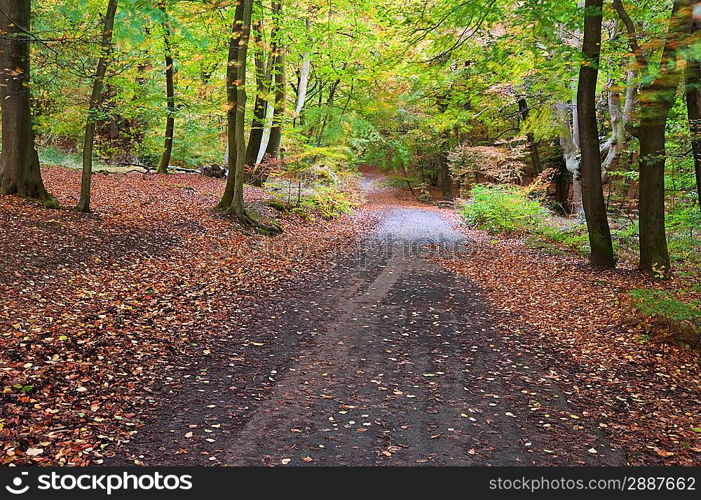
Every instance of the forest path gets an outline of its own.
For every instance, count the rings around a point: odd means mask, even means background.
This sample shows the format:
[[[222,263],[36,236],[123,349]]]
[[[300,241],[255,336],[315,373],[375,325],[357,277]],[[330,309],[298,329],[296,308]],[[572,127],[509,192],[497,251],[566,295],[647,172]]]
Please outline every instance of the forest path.
[[[518,350],[501,331],[483,294],[474,283],[424,258],[431,252],[462,252],[470,243],[437,208],[405,205],[382,207],[379,224],[361,246],[360,251],[338,267],[325,283],[290,291],[260,303],[255,318],[237,330],[239,339],[232,347],[223,343],[220,362],[194,361],[198,368],[181,386],[163,395],[165,400],[152,423],[139,432],[130,450],[149,464],[304,465],[523,465],[625,464],[621,453],[612,449],[603,434],[576,422],[577,412],[537,360]],[[548,425],[539,417],[548,412],[563,415],[562,424]]]

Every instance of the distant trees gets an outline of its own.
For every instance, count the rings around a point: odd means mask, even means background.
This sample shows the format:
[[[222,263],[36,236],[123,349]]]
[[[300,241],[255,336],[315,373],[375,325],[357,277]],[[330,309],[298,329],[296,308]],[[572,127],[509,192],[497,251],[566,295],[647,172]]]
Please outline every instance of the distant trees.
[[[253,41],[256,87],[256,96],[254,105],[249,138],[246,153],[246,165],[251,166],[255,166],[257,162],[262,142],[268,106],[268,102],[267,97],[270,90],[272,74],[273,57],[272,54],[268,54],[266,59],[266,53],[262,46],[262,42],[264,25],[262,18],[257,21],[253,34]]]
[[[664,276],[671,267],[665,223],[674,191],[695,202],[701,183],[701,81],[698,26],[701,21],[700,0],[663,0],[654,8],[621,0],[510,2],[506,0],[434,1],[419,12],[405,12],[402,2],[355,0],[292,2],[275,0],[210,3],[166,0],[118,3],[124,19],[115,30],[118,0],[88,0],[79,7],[59,0],[32,2],[0,0],[2,107],[1,192],[52,200],[43,185],[35,143],[73,151],[82,149],[82,173],[79,211],[89,212],[94,157],[162,172],[172,163],[193,168],[220,161],[223,136],[227,143],[229,174],[218,208],[248,223],[257,224],[244,210],[243,182],[263,183],[267,166],[284,167],[280,153],[284,135],[288,160],[310,151],[343,150],[352,164],[383,164],[404,174],[409,185],[441,189],[443,198],[451,198],[453,170],[450,151],[509,148],[508,158],[523,150],[525,157],[500,163],[500,175],[486,175],[488,164],[476,169],[471,182],[547,183],[546,200],[575,215],[571,224],[579,229],[579,216],[586,218],[593,263],[613,266],[612,240],[626,219],[639,214],[640,268]],[[321,152],[311,162],[321,170],[329,167]],[[255,80],[255,100],[246,98],[246,85],[252,88]],[[530,157],[531,169],[511,169]],[[30,44],[36,63],[30,80]],[[689,120],[678,121],[684,103]],[[226,97],[218,83],[226,77]],[[175,127],[176,115],[183,118],[182,126]],[[687,184],[695,172],[696,186]],[[611,200],[622,198],[613,210]],[[685,186],[669,186],[681,179]],[[638,214],[630,209],[638,201]]]
[[[279,35],[279,26],[282,21],[282,0],[273,1],[272,9],[273,21],[275,26],[272,36],[272,46],[271,53],[274,58],[273,73],[274,103],[274,112],[273,125],[270,132],[270,136],[266,151],[266,155],[273,158],[278,158],[282,137],[282,131],[286,102],[286,88],[285,57],[285,48]]]

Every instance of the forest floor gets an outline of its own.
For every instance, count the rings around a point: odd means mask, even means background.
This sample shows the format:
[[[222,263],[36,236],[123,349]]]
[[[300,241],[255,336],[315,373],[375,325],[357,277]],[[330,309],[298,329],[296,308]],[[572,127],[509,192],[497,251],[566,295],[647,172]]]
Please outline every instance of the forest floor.
[[[514,239],[495,239],[460,226],[455,212],[415,203],[399,191],[380,187],[376,176],[366,175],[361,183],[368,202],[353,215],[334,222],[311,222],[286,216],[284,236],[272,239],[246,235],[212,210],[222,182],[194,176],[131,176],[100,176],[95,183],[96,215],[86,216],[69,211],[49,212],[25,200],[0,198],[0,297],[0,381],[4,389],[0,413],[1,461],[5,463],[295,465],[527,465],[701,464],[701,371],[698,354],[665,342],[639,342],[639,331],[618,299],[626,289],[649,284],[635,271],[593,272],[581,257],[547,255]],[[79,176],[64,169],[46,169],[47,184],[65,205],[73,205]],[[250,189],[248,201],[262,200],[264,193]]]

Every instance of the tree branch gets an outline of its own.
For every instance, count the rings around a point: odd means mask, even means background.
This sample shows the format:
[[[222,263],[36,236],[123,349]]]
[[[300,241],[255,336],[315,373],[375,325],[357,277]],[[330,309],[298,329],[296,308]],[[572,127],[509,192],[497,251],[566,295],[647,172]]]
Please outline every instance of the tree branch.
[[[639,43],[634,23],[623,5],[622,0],[613,0],[613,6],[626,29],[629,43],[631,50],[642,73],[647,73],[648,62]]]

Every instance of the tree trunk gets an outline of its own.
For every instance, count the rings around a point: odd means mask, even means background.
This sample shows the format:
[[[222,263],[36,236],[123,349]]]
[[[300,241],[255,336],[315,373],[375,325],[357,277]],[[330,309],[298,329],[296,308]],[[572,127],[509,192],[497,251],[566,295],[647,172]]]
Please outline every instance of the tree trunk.
[[[614,83],[609,81],[608,104],[611,127],[611,135],[604,145],[601,151],[605,156],[601,166],[601,174],[602,180],[606,178],[608,171],[614,167],[617,159],[625,146],[625,124],[623,112],[621,105],[621,96],[619,91],[614,88]]]
[[[32,122],[30,86],[30,26],[31,4],[30,0],[0,0],[0,31],[4,34],[0,41],[0,96],[2,100],[2,154],[0,160],[0,194],[17,194],[55,203],[55,199],[46,191],[41,177],[40,166],[35,144]]]
[[[263,30],[263,21],[259,20],[256,24],[254,36],[256,79],[256,97],[254,107],[250,133],[246,153],[246,165],[254,166],[258,163],[257,160],[262,141],[265,124],[265,120],[267,109],[267,102],[266,95],[270,87],[269,79],[272,75],[266,69],[263,50],[260,46]]]
[[[316,144],[317,146],[321,146],[323,140],[323,136],[331,113],[333,109],[336,91],[341,80],[340,79],[336,79],[331,86],[329,91],[329,95],[328,99],[326,103],[326,108],[323,120],[322,120],[317,137]],[[320,97],[320,107],[321,105],[321,95]]]
[[[570,205],[571,213],[575,215],[581,215],[582,209],[581,175],[580,168],[579,148],[574,140],[573,131],[570,125],[576,118],[576,114],[574,114],[572,119],[566,108],[566,104],[560,103],[557,107],[557,112],[559,119],[559,141],[562,151],[566,169],[571,174],[572,180],[572,189],[573,193]]]
[[[534,174],[537,175],[542,172],[542,166],[539,152],[538,145],[532,132],[528,132],[526,134],[531,161]],[[524,97],[518,98],[518,103],[520,119],[525,122],[528,117],[529,111],[528,105]]]
[[[662,116],[642,118],[638,134],[640,144],[639,183],[639,222],[640,244],[640,265],[641,269],[665,275],[669,272],[670,263],[665,228],[664,172],[665,166],[665,135],[666,113]],[[641,95],[641,99],[646,98]]]
[[[282,133],[282,128],[285,111],[286,87],[284,48],[278,39],[278,27],[281,22],[282,10],[282,1],[273,1],[273,15],[276,28],[274,31],[273,42],[273,52],[275,60],[274,69],[274,83],[275,93],[273,125],[271,129],[267,147],[266,154],[273,158],[278,158],[281,143]]]
[[[453,179],[450,170],[450,166],[447,153],[450,149],[450,135],[447,131],[442,134],[444,141],[441,147],[441,151],[439,154],[440,178],[442,195],[445,200],[453,200]],[[422,170],[422,177],[424,177],[423,168]]]
[[[640,143],[639,204],[639,228],[640,268],[659,276],[668,276],[670,269],[670,261],[665,230],[665,206],[664,173],[666,156],[665,143],[665,131],[667,118],[675,100],[675,95],[681,78],[680,67],[677,61],[677,51],[688,32],[691,21],[691,11],[688,0],[675,0],[673,6],[659,68],[659,76],[652,80],[648,72],[648,63],[638,42],[634,24],[626,12],[621,0],[614,0],[613,5],[627,29],[631,50],[635,56],[646,83],[640,90],[640,124],[637,135]]]
[[[108,62],[111,52],[113,30],[118,0],[108,0],[107,10],[104,19],[102,38],[100,48],[101,52],[93,82],[85,128],[82,163],[81,192],[77,210],[86,213],[90,211],[91,191],[92,161],[95,131],[99,108],[101,103],[103,86]]]
[[[163,150],[159,164],[157,169],[157,173],[167,173],[167,169],[170,163],[173,146],[175,111],[174,65],[171,44],[171,32],[169,23],[167,19],[167,13],[165,5],[162,1],[159,5],[164,19],[162,23],[164,41],[165,57],[166,105],[167,103],[167,115]]]
[[[303,52],[302,61],[300,69],[300,73],[295,108],[295,119],[300,117],[305,104],[308,87],[310,71],[311,69],[311,58],[309,52]],[[308,17],[305,21],[305,26],[308,33],[310,31],[311,25],[309,18]]]
[[[228,176],[225,190],[218,206],[221,210],[229,210],[233,203],[236,184],[236,170],[237,156],[236,139],[237,135],[236,126],[238,99],[237,85],[239,52],[242,40],[244,17],[244,4],[249,4],[248,0],[239,1],[236,5],[229,47],[227,63],[227,77],[226,81],[227,91],[227,137],[226,160],[228,171]]]
[[[440,159],[441,165],[441,185],[443,198],[446,200],[450,200],[453,199],[453,194],[452,177],[450,173],[449,163],[446,155],[442,155]]]
[[[558,162],[557,171],[554,179],[555,183],[555,199],[562,209],[563,214],[569,214],[570,212],[569,200],[570,180],[570,176],[565,164],[564,157]]]
[[[596,113],[596,88],[600,58],[603,0],[586,0],[585,5],[583,43],[582,50],[584,61],[580,69],[577,97],[578,121],[581,155],[582,197],[591,250],[590,258],[593,265],[614,268],[615,264],[612,242],[603,193],[601,175],[601,161]]]
[[[241,219],[246,217],[244,209],[244,191],[243,193],[246,147],[245,135],[246,89],[247,56],[250,34],[252,6],[253,0],[243,0],[243,13],[240,39],[235,67],[236,71],[229,74],[236,77],[235,81],[230,81],[229,86],[236,88],[235,126],[232,132],[230,128],[229,133],[234,135],[233,140],[229,141],[234,147],[236,159],[235,163],[235,184],[234,195],[230,209],[232,213]],[[230,176],[234,171],[230,170]]]
[[[685,73],[686,98],[689,126],[691,137],[692,151],[695,169],[697,193],[697,200],[701,209],[701,62],[698,56],[694,54],[687,62]],[[701,26],[701,15],[695,13],[693,17],[691,28],[691,34],[688,46],[698,42],[699,27]],[[693,2],[693,9],[701,9],[701,2],[697,1]]]

